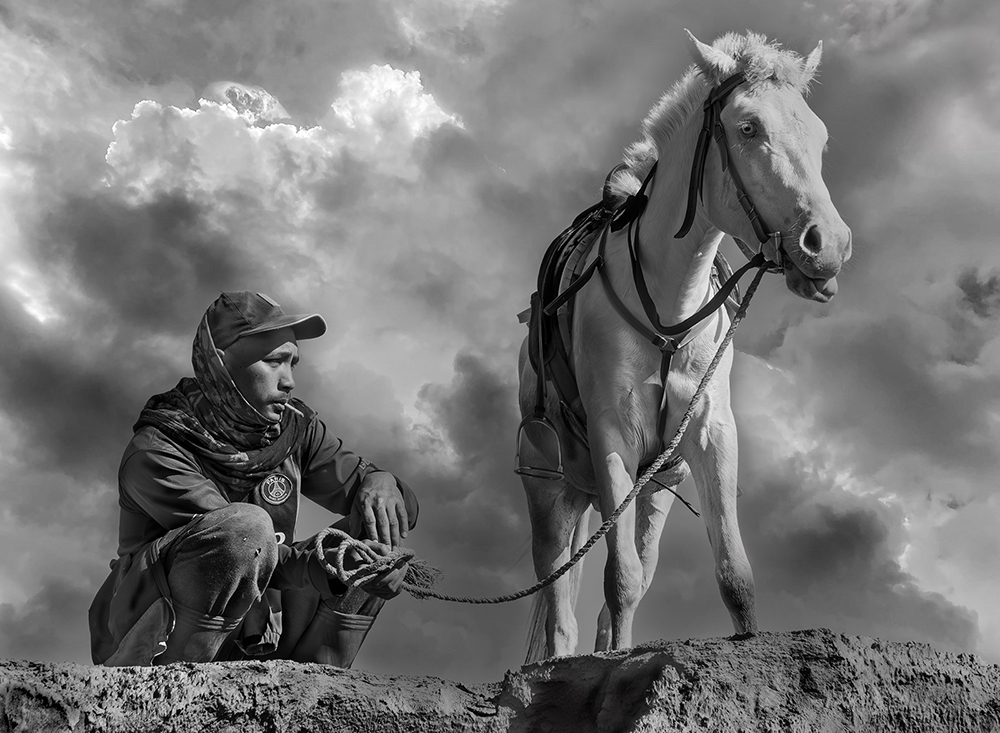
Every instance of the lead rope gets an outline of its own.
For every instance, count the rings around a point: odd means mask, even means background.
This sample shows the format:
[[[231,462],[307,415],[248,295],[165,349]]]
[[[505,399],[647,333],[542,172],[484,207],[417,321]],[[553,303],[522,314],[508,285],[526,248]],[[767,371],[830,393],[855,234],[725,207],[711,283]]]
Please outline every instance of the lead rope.
[[[612,514],[576,553],[563,565],[530,587],[510,594],[488,597],[470,597],[446,595],[431,589],[436,571],[423,564],[409,570],[401,587],[417,599],[433,598],[444,601],[471,604],[500,604],[530,596],[559,579],[584,557],[587,553],[613,526],[642,489],[653,477],[676,450],[694,414],[695,408],[706,389],[748,308],[750,302],[767,267],[766,263],[761,266],[751,282],[727,332],[694,393],[686,411],[671,442],[635,483],[633,488]],[[365,544],[336,529],[329,528],[318,533],[315,543],[315,550],[328,573],[350,587],[363,584],[381,574],[397,568],[414,557],[412,550],[401,549],[393,551],[385,556],[378,555]],[[347,572],[344,567],[345,554],[350,549],[356,550],[365,560],[360,567]],[[341,541],[332,563],[327,561],[323,541],[330,536],[339,537]],[[411,566],[422,562],[417,560]]]

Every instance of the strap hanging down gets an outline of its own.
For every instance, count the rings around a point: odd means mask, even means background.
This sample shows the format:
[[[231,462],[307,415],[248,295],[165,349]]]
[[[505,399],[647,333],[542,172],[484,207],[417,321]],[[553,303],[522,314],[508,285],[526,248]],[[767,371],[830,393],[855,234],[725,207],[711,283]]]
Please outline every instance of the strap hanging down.
[[[694,221],[698,200],[702,195],[704,172],[709,143],[715,131],[716,125],[721,126],[721,110],[733,90],[747,79],[741,71],[726,79],[709,94],[704,106],[703,124],[695,149],[689,186],[687,205],[684,221],[674,238],[681,238],[687,235]],[[742,191],[741,185],[737,184],[738,190]],[[725,158],[723,158],[723,168],[725,168]],[[764,237],[761,241],[766,241],[768,237]],[[721,140],[725,141],[724,132]]]

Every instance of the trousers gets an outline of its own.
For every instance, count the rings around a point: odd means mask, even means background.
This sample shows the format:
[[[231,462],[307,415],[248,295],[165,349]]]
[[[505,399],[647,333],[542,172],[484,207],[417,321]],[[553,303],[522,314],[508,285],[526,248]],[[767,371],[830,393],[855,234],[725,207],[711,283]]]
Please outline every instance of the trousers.
[[[356,588],[335,596],[310,587],[277,589],[269,586],[279,557],[271,518],[263,509],[248,503],[236,503],[198,516],[151,543],[110,576],[91,607],[91,626],[109,633],[92,632],[94,662],[110,665],[161,664],[176,661],[219,661],[245,659],[285,659],[349,666],[385,601]],[[311,547],[315,537],[295,543],[297,547]],[[346,519],[333,526],[346,525]]]

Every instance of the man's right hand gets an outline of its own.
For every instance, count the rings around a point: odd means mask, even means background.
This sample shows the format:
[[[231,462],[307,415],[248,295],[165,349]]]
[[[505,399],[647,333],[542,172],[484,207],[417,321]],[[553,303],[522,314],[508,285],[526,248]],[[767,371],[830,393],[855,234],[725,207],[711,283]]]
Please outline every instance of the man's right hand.
[[[392,599],[400,593],[405,577],[408,563],[404,563],[397,568],[385,571],[359,586],[368,593],[384,599]],[[361,541],[376,554],[381,557],[385,557],[392,551],[390,546],[376,541],[367,539]],[[345,558],[345,569],[349,571],[356,568],[365,561],[353,550],[347,552]]]

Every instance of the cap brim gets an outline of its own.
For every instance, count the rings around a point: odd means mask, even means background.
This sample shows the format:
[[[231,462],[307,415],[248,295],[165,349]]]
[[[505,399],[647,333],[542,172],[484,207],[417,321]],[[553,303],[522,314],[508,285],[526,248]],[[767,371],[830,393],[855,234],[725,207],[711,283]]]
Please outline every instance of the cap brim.
[[[240,338],[247,336],[291,327],[297,340],[303,340],[317,338],[323,335],[327,329],[327,325],[323,317],[318,314],[309,314],[307,315],[283,315],[257,327],[240,333]]]

